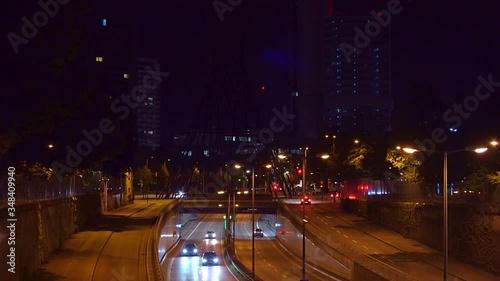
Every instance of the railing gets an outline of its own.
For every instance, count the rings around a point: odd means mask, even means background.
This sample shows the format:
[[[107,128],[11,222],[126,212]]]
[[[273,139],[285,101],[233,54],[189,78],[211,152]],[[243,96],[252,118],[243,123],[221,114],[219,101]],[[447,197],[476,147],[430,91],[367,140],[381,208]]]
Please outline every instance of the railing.
[[[73,177],[64,177],[60,182],[57,178],[50,181],[25,180],[21,177],[16,177],[16,185],[15,192],[16,204],[28,203],[34,201],[62,198],[98,193],[102,192],[102,185],[96,183],[86,186],[77,178]],[[0,181],[0,206],[7,204],[8,190],[8,181]],[[119,179],[109,179],[108,184],[108,191],[111,192],[123,190]]]

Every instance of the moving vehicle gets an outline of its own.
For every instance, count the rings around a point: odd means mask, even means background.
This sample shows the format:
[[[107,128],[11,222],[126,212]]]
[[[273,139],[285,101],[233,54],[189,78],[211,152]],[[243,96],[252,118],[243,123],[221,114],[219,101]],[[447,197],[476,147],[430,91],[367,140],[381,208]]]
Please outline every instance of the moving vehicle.
[[[204,252],[201,259],[202,265],[202,266],[211,265],[217,265],[219,264],[219,260],[215,252],[213,251],[206,251],[208,252]]]
[[[264,233],[262,229],[258,228],[254,230],[254,237],[262,237],[262,238],[264,237]]]
[[[312,204],[312,200],[309,196],[305,196],[301,198],[301,203],[300,201],[301,206],[303,204]]]
[[[182,255],[189,256],[193,256],[198,255],[198,247],[193,243],[187,243],[182,250]]]
[[[210,230],[205,234],[205,238],[210,239],[216,238],[216,235],[214,231]]]

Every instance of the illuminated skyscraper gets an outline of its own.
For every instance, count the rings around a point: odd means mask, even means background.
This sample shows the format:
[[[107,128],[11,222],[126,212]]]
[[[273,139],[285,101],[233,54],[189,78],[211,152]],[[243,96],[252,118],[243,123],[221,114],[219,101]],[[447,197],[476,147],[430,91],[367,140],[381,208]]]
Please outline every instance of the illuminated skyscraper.
[[[298,124],[297,133],[307,139],[317,139],[325,132],[386,132],[391,130],[390,120],[392,109],[392,100],[390,82],[390,26],[384,27],[379,25],[369,11],[357,11],[353,9],[346,9],[335,0],[318,0],[314,1],[298,1],[295,5],[295,16],[297,32],[295,39],[296,54],[298,61],[293,83],[297,87],[292,90],[292,98],[297,99]],[[369,43],[365,45],[357,44],[356,36],[360,36],[357,31],[365,32],[365,28],[368,23],[372,25],[376,24],[381,27],[375,36],[373,31],[370,38],[368,34]]]

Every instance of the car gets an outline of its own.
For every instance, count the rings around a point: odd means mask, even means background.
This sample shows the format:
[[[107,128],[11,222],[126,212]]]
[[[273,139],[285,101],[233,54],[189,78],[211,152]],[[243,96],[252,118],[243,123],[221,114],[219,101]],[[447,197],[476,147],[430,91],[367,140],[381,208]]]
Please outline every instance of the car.
[[[197,256],[198,254],[198,247],[193,243],[187,243],[182,250],[182,255],[189,256]]]
[[[262,229],[258,228],[254,230],[254,237],[264,237],[264,233]]]
[[[219,264],[219,260],[216,253],[213,251],[206,251],[208,252],[204,252],[201,259],[202,265],[202,266],[211,265],[217,265]]]
[[[312,204],[312,201],[310,197],[309,196],[305,196],[301,198],[301,204],[300,202],[301,206],[303,204]]]
[[[338,192],[334,192],[330,194],[330,200],[336,201],[336,200],[340,198],[340,194]]]
[[[205,234],[205,238],[210,239],[216,238],[216,235],[214,231],[210,230]]]

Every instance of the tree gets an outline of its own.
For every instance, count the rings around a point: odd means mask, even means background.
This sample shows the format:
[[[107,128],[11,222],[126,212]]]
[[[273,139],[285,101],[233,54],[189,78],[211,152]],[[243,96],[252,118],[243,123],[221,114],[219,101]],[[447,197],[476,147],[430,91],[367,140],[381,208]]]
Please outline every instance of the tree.
[[[368,156],[374,152],[373,147],[368,144],[361,143],[356,145],[351,149],[349,154],[346,160],[346,164],[354,168],[356,173],[360,176],[368,176],[370,171],[367,167],[366,162]]]
[[[466,179],[468,189],[474,191],[475,194],[481,194],[483,198],[489,198],[492,194],[492,190],[489,178],[490,172],[486,167],[482,166],[476,166],[473,171]]]
[[[54,172],[52,169],[44,166],[40,163],[39,162],[31,163],[27,163],[27,161],[21,161],[19,170],[19,174],[26,180],[31,181],[36,181],[40,183],[43,182],[48,182],[53,178]]]
[[[500,171],[495,171],[494,173],[490,174],[487,176],[489,181],[493,186],[494,184],[493,199],[493,203],[496,204],[500,204]]]
[[[412,154],[404,152],[400,149],[387,149],[386,160],[388,162],[400,172],[400,177],[410,182],[420,182],[421,178],[419,173],[419,169],[422,163],[416,154]]]
[[[488,175],[488,179],[490,183],[500,185],[500,171],[497,171],[492,174],[490,174]]]
[[[149,188],[152,183],[153,179],[153,175],[151,170],[145,165],[142,167],[137,169],[135,173],[135,177],[134,178],[138,180],[137,184],[139,184],[144,194]]]

